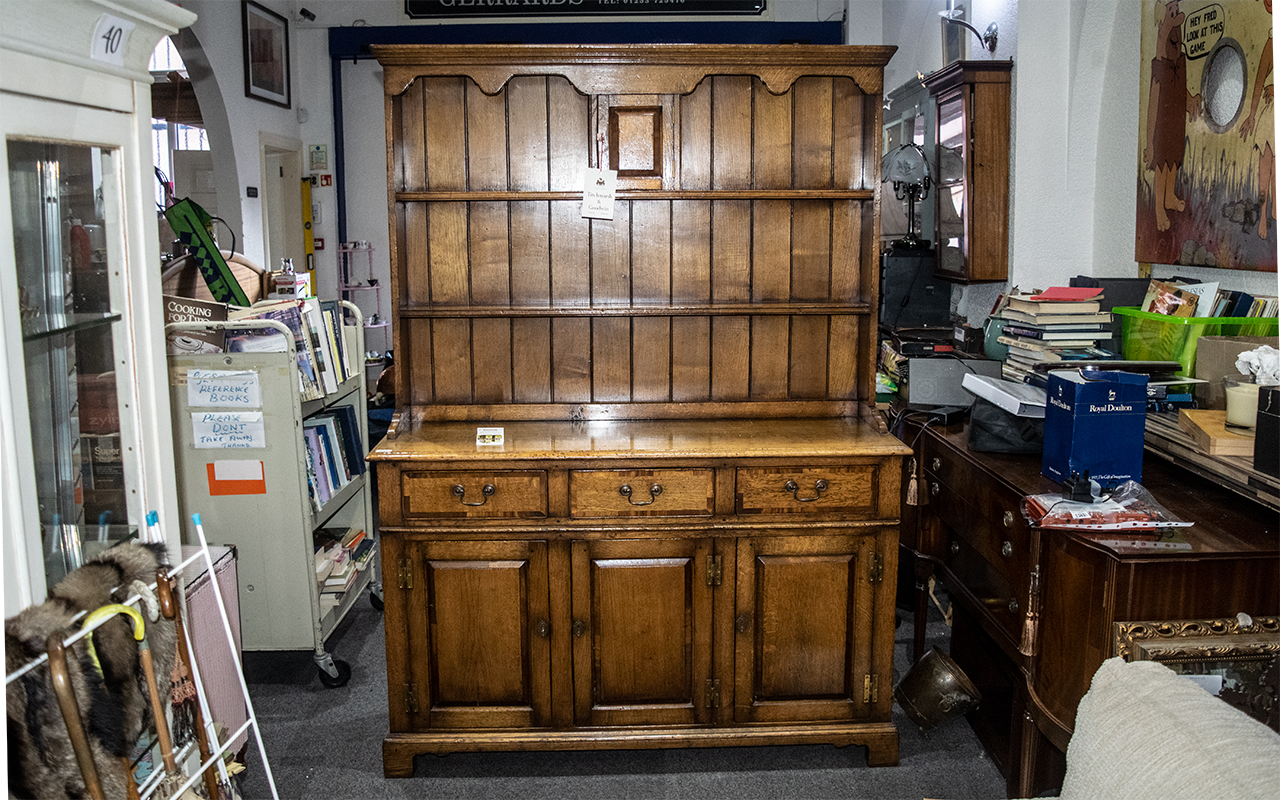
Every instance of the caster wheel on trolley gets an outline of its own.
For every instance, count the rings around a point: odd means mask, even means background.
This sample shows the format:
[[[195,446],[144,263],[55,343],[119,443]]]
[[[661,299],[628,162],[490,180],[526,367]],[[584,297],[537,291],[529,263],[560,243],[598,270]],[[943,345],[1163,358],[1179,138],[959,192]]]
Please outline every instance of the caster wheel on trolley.
[[[324,668],[318,669],[318,676],[322,684],[328,688],[336,688],[341,687],[347,684],[351,676],[351,670],[350,666],[347,662],[335,659],[333,663],[337,672],[337,676],[329,674]]]

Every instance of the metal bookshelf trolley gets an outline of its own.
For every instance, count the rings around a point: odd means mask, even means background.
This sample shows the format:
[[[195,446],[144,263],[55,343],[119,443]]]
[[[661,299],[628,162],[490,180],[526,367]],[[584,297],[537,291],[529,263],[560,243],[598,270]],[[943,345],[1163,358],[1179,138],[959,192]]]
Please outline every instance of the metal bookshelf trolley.
[[[211,540],[238,548],[243,649],[252,651],[313,649],[320,681],[328,687],[345,686],[351,675],[350,664],[332,657],[325,644],[367,587],[373,607],[382,610],[381,573],[371,497],[371,476],[362,463],[368,447],[366,380],[361,358],[352,358],[351,376],[321,400],[302,400],[294,338],[285,324],[270,319],[212,323],[171,323],[167,329],[276,329],[288,342],[285,352],[229,352],[168,357],[179,494],[185,508],[200,509]],[[360,464],[347,463],[351,478],[323,500],[308,471],[307,421],[341,412],[343,405],[353,411],[359,439]],[[322,528],[334,529],[360,527],[373,542],[371,556],[343,593],[326,597],[317,581],[314,535]],[[349,355],[363,354],[363,318],[358,306],[341,301],[356,323],[343,326]],[[193,381],[222,380],[241,388],[223,395],[193,389]]]

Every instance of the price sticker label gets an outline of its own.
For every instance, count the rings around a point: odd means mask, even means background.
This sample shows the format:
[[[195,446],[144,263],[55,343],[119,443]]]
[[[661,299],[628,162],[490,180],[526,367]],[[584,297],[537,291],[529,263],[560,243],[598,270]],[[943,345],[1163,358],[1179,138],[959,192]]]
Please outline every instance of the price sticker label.
[[[102,14],[99,18],[93,38],[90,57],[94,60],[120,66],[124,66],[124,54],[131,34],[135,27],[134,23],[109,14]]]

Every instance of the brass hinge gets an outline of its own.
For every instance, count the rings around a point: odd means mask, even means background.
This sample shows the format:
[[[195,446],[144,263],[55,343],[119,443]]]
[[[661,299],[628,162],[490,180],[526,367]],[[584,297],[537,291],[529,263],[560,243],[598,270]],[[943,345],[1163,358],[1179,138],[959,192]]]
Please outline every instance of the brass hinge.
[[[707,707],[715,709],[719,708],[721,704],[721,681],[718,679],[707,679],[706,684],[706,691],[707,695],[706,702]]]
[[[711,587],[720,586],[723,580],[723,557],[719,555],[708,556],[707,563],[707,585]]]
[[[413,577],[412,560],[408,558],[402,558],[399,563],[399,588],[404,589],[413,589]]]
[[[415,714],[419,712],[419,703],[415,683],[405,684],[405,698],[406,710],[408,713]]]
[[[864,676],[864,691],[863,700],[864,704],[870,704],[878,702],[878,676],[874,674],[868,674]]]
[[[882,581],[884,572],[884,559],[877,553],[873,552],[870,556],[868,562],[868,579],[869,583],[877,583]]]

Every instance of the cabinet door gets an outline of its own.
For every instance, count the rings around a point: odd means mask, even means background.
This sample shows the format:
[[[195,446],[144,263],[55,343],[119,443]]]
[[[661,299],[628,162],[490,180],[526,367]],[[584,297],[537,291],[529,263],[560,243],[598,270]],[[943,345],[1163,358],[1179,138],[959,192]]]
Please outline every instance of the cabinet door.
[[[863,720],[870,716],[872,703],[866,689],[875,683],[872,655],[873,592],[868,573],[876,538],[863,535],[783,536],[748,538],[738,540],[735,630],[735,719],[738,723]]]
[[[547,546],[543,541],[420,542],[410,546],[414,580],[407,599],[410,660],[410,712],[412,728],[524,728],[548,725],[550,705],[550,635]]]
[[[572,621],[576,725],[673,725],[709,722],[708,683],[711,678],[711,629],[712,590],[707,570],[710,539],[581,541],[572,543]]]

